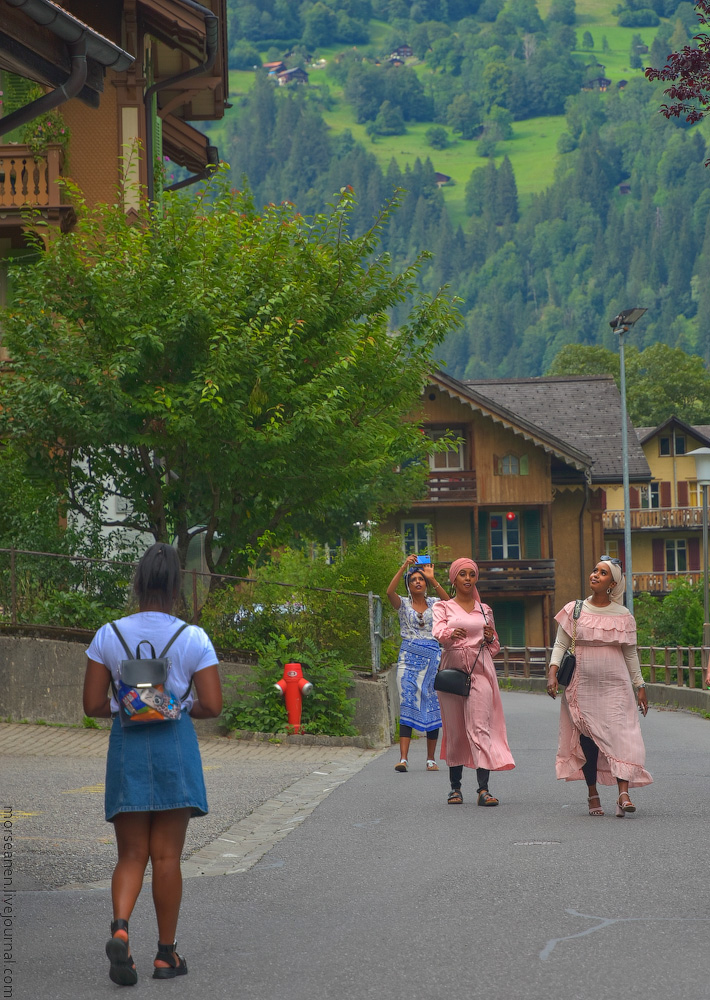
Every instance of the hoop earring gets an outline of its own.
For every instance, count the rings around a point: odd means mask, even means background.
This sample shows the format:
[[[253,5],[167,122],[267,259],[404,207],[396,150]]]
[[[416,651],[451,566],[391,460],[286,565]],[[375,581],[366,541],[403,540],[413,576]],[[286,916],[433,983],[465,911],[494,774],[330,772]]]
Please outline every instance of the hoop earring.
[[[451,599],[452,598],[454,598],[456,594],[456,589],[454,585],[452,584],[449,591]]]
[[[612,589],[610,586],[606,591],[607,595],[609,595],[612,593]]]

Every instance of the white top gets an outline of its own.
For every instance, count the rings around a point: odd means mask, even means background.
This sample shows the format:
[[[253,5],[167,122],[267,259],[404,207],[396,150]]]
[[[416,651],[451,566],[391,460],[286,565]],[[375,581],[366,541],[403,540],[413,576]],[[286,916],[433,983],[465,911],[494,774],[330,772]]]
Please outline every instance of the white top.
[[[169,686],[175,694],[180,695],[191,687],[193,674],[208,666],[217,665],[218,659],[211,641],[203,629],[194,625],[188,625],[171,646],[167,654],[170,663]],[[174,616],[160,612],[140,612],[115,621],[132,654],[141,640],[148,640],[154,647],[157,657],[184,621]],[[99,628],[86,652],[89,658],[108,667],[115,685],[119,684],[119,661],[126,659],[126,652],[109,623]],[[191,692],[181,703],[183,710],[189,711],[195,699]],[[118,705],[112,693],[111,700],[111,712],[118,712]],[[145,645],[141,647],[141,657],[151,656],[149,648]]]
[[[645,685],[640,667],[636,643],[620,643],[620,647],[623,653],[629,675],[635,689]],[[559,666],[565,651],[571,646],[572,637],[559,625],[550,663],[551,666]],[[587,598],[583,603],[583,610],[594,615],[629,615],[630,613],[626,607],[612,602],[608,607],[599,607],[591,604]]]

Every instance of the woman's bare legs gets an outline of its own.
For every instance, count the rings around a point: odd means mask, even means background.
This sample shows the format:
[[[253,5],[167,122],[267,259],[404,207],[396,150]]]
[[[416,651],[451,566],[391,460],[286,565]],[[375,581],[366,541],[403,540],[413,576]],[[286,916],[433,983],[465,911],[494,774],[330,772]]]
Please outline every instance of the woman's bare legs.
[[[191,810],[186,808],[151,813],[147,812],[124,813],[116,816],[114,820],[118,851],[118,860],[112,876],[112,894],[114,919],[129,920],[141,890],[146,867],[150,858],[153,868],[152,891],[158,926],[159,942],[174,943],[182,892],[182,879],[180,869],[180,861]],[[116,931],[117,935],[127,939],[126,931]],[[156,966],[168,967],[166,962],[155,961]]]

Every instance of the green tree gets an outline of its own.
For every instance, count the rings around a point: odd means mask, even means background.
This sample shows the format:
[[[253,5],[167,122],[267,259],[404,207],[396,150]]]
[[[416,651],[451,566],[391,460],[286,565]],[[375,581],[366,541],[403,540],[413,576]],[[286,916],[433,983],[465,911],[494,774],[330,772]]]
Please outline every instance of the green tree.
[[[14,307],[2,318],[9,361],[0,380],[0,431],[51,477],[57,490],[67,490],[69,508],[91,514],[96,503],[114,494],[125,499],[133,512],[121,523],[164,542],[175,538],[183,564],[191,537],[202,533],[210,571],[243,570],[263,540],[278,544],[297,530],[315,538],[351,532],[353,522],[377,516],[377,506],[402,503],[422,486],[427,443],[414,422],[403,419],[415,407],[436,346],[457,317],[446,297],[417,298],[409,321],[392,336],[386,312],[414,291],[415,269],[393,274],[386,256],[376,255],[384,217],[361,238],[347,232],[353,194],[344,189],[330,213],[306,220],[288,203],[256,213],[247,196],[231,194],[220,179],[206,196],[193,202],[179,196],[165,198],[165,212],[132,224],[119,205],[89,209],[72,190],[83,223],[71,234],[54,233],[34,264],[17,269]]]
[[[449,145],[449,140],[447,130],[442,126],[431,126],[425,133],[425,137],[428,145],[435,149],[446,149]]]

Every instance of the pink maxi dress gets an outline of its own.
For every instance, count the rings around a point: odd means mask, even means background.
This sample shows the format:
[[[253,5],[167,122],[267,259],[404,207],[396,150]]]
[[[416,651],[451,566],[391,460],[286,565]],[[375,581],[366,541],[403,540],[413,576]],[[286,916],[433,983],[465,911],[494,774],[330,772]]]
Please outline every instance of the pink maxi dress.
[[[463,765],[470,768],[483,768],[493,771],[514,769],[515,763],[508,745],[505,721],[493,656],[501,647],[496,633],[492,643],[483,643],[483,629],[486,622],[495,628],[492,611],[489,606],[477,602],[474,611],[466,612],[454,599],[439,602],[433,606],[433,622],[432,633],[442,647],[441,669],[456,669],[469,671],[475,662],[471,682],[471,691],[467,699],[458,695],[439,692],[443,731],[440,757],[450,766]],[[451,634],[456,628],[466,629],[465,639],[452,639]]]
[[[584,780],[582,767],[587,761],[579,740],[581,733],[592,739],[599,749],[597,781],[606,785],[616,784],[617,778],[628,781],[631,787],[645,786],[654,780],[645,768],[645,748],[640,727],[636,700],[622,646],[636,647],[636,621],[630,613],[598,614],[590,612],[585,603],[577,623],[576,646],[576,667],[571,681],[562,698],[556,772],[558,779]],[[572,600],[556,616],[556,620],[568,636],[572,635],[574,605]]]

